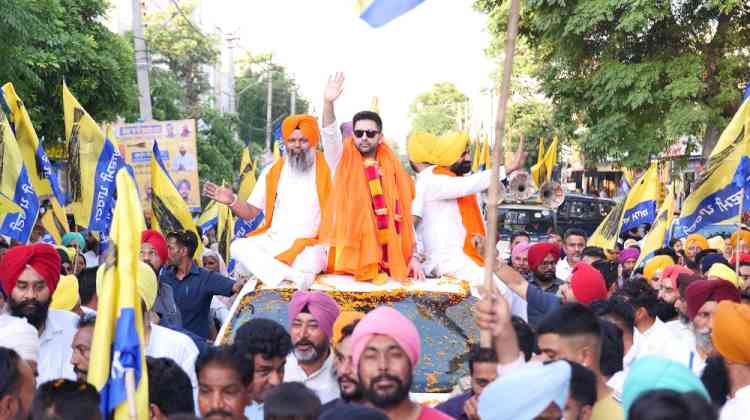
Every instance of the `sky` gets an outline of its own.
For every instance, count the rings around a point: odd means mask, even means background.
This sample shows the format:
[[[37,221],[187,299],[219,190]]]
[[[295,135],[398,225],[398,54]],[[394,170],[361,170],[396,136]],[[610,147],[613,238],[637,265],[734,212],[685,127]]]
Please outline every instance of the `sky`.
[[[487,124],[491,116],[490,97],[480,92],[491,86],[489,76],[497,64],[486,58],[484,50],[489,43],[489,35],[486,29],[486,16],[473,10],[471,0],[429,0],[381,28],[373,29],[358,17],[355,0],[269,0],[265,1],[231,0],[204,0],[200,13],[203,29],[212,30],[218,26],[225,33],[237,33],[242,47],[254,53],[272,52],[274,61],[284,65],[297,81],[302,94],[311,102],[313,112],[319,114],[322,108],[322,93],[329,75],[337,71],[345,74],[344,92],[336,103],[338,121],[348,120],[357,111],[369,108],[374,96],[378,97],[386,136],[402,145],[410,127],[408,113],[409,105],[416,96],[438,82],[452,82],[472,100],[473,126],[478,129],[482,120]]]

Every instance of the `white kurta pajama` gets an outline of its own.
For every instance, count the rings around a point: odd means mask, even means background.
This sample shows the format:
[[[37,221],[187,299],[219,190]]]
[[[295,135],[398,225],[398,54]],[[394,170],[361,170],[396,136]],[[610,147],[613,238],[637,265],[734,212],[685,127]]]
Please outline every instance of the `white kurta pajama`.
[[[474,291],[483,284],[485,268],[475,263],[463,250],[466,233],[462,220],[457,200],[462,197],[478,193],[489,188],[492,171],[484,171],[467,176],[451,177],[434,173],[435,165],[425,169],[417,175],[417,187],[421,192],[421,210],[422,220],[420,229],[427,260],[423,266],[425,272],[434,272],[440,276],[444,275],[468,281]],[[512,313],[526,319],[526,302],[495,277],[495,283],[510,305]],[[505,178],[504,171],[501,167],[501,179]]]
[[[276,286],[286,279],[293,279],[302,273],[317,274],[326,267],[327,259],[326,248],[320,245],[306,247],[295,259],[291,266],[279,261],[275,257],[291,248],[296,239],[316,237],[320,223],[321,211],[317,190],[315,164],[307,173],[301,174],[293,172],[288,164],[284,164],[279,179],[273,217],[270,228],[264,233],[256,236],[234,240],[231,246],[231,254],[243,267],[252,273],[268,286]],[[269,165],[262,173],[247,202],[256,208],[265,209],[266,201],[266,182],[271,166]]]

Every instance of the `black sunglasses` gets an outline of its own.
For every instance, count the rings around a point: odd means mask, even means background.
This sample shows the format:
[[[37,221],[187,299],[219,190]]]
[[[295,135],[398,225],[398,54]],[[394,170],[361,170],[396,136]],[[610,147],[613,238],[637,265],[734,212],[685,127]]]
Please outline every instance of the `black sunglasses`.
[[[365,135],[365,133],[368,138],[374,138],[378,133],[379,135],[379,131],[375,130],[353,130],[354,134],[357,138],[361,138]]]

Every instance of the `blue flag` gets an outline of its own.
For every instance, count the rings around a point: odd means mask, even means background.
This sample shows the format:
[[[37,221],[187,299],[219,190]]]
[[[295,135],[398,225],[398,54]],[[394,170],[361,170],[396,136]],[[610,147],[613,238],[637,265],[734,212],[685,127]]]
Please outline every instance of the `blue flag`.
[[[255,218],[249,221],[239,218],[236,219],[234,227],[234,238],[243,238],[256,229],[260,226],[264,219],[264,215],[263,211],[260,211]]]

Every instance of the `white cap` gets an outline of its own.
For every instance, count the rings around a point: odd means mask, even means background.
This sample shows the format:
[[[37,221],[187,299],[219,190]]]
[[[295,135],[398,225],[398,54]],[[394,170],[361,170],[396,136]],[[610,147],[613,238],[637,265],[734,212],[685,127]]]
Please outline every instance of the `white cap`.
[[[25,360],[38,361],[40,342],[37,329],[26,321],[25,319],[12,316],[3,313],[0,317],[0,331],[2,331],[3,340],[1,346],[11,349],[17,352],[21,358]]]

